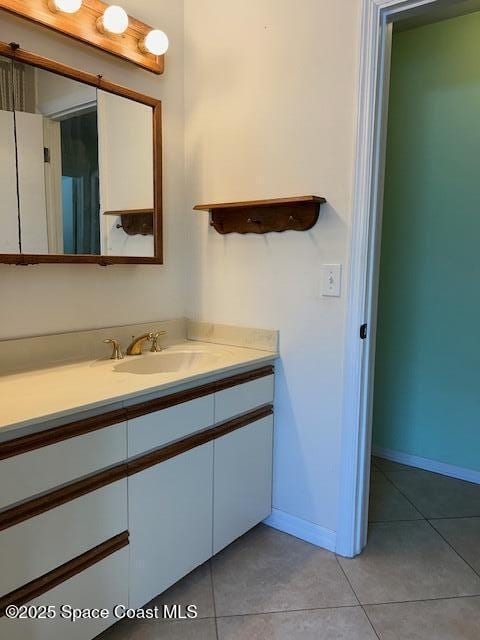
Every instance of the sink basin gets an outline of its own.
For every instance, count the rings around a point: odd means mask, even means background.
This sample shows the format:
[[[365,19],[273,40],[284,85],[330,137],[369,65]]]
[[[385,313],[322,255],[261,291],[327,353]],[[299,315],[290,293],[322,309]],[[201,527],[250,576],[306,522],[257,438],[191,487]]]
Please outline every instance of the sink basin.
[[[220,358],[219,356],[208,351],[188,350],[177,350],[175,351],[166,351],[155,354],[145,354],[142,356],[133,356],[114,366],[114,371],[121,373],[128,373],[142,375],[151,375],[165,373],[172,373],[191,370],[198,370],[215,365]]]

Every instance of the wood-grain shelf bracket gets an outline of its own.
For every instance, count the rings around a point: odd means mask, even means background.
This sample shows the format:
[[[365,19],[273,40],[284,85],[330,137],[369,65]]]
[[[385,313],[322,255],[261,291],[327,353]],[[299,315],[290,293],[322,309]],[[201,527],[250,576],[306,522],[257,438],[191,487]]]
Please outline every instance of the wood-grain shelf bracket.
[[[250,233],[261,234],[272,232],[282,232],[290,230],[297,231],[307,231],[315,225],[318,219],[321,205],[327,202],[323,197],[313,195],[286,198],[215,204],[196,205],[193,210],[210,212],[212,225],[219,234],[237,233],[244,234]]]
[[[121,224],[117,224],[117,228],[122,228],[127,235],[153,235],[154,231],[153,219],[154,209],[137,209],[134,210],[105,211],[103,215],[112,216],[116,216],[121,218]]]

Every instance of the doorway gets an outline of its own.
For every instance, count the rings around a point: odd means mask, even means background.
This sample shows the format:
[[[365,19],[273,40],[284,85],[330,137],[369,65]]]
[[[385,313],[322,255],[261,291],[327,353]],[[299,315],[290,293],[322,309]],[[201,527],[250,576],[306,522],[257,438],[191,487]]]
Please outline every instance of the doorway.
[[[446,343],[463,306],[458,301],[471,300],[474,290],[462,276],[456,288],[452,290],[456,267],[462,274],[468,256],[475,255],[475,225],[478,220],[476,201],[480,201],[474,167],[455,151],[461,143],[451,117],[444,117],[459,100],[472,98],[468,73],[480,76],[476,67],[480,52],[469,57],[470,65],[463,63],[455,81],[454,61],[435,62],[438,68],[436,80],[429,72],[431,94],[419,112],[408,82],[414,81],[425,89],[425,80],[415,76],[424,63],[430,25],[436,25],[440,30],[432,44],[440,46],[438,55],[445,55],[449,36],[455,39],[452,51],[467,47],[465,36],[453,32],[448,36],[446,25],[453,20],[462,22],[467,31],[472,12],[480,9],[479,2],[392,2],[372,0],[366,8],[364,32],[355,214],[352,236],[351,280],[348,323],[342,481],[337,553],[355,557],[367,544],[370,465],[372,434],[378,452],[392,464],[392,451],[411,455],[394,461],[428,468],[428,461],[441,464],[432,471],[470,474],[465,480],[476,478],[472,461],[473,451],[463,451],[468,460],[461,466],[458,432],[447,434],[447,426],[458,423],[458,404],[469,390],[477,388],[475,350],[468,346],[467,332],[456,326],[458,353],[466,355],[463,367],[449,367],[456,380],[449,384]],[[393,163],[403,156],[392,157],[386,143],[389,110],[392,123],[392,99],[398,104],[405,100],[397,115],[396,143],[424,143],[426,156],[416,151],[395,168]],[[475,148],[476,112],[474,107],[469,118],[459,112],[459,132],[469,151]],[[451,401],[448,410],[443,402],[435,403],[426,432],[421,438],[414,429],[439,392]],[[391,59],[415,70],[405,74],[404,85],[392,83],[390,99]],[[393,422],[386,413],[392,392],[395,396],[398,420]],[[390,304],[403,289],[404,298],[400,313]],[[402,37],[410,41],[401,60],[396,48]],[[429,316],[414,324],[422,300]],[[409,217],[417,206],[425,214],[422,228],[418,219]],[[359,340],[358,327],[368,323],[368,340]],[[478,415],[475,392],[471,395],[470,424],[472,415]],[[439,107],[443,81],[447,80],[444,111]],[[472,193],[469,203],[460,204],[458,194],[465,200],[466,181]],[[442,132],[431,146],[432,122]],[[393,363],[401,354],[405,368],[397,371]],[[374,393],[374,371],[384,390]],[[385,251],[389,243],[398,240],[397,252]],[[449,242],[446,250],[437,237],[441,231]],[[428,387],[429,371],[420,371],[428,359],[432,384]],[[409,424],[394,440],[398,423]],[[426,187],[432,187],[432,203],[425,198]],[[463,236],[464,252],[458,250],[459,232]],[[469,325],[474,312],[463,316],[464,325]],[[411,293],[419,283],[419,301]],[[416,259],[406,254],[413,248],[417,249]],[[408,191],[404,179],[414,176]],[[374,349],[378,342],[379,350],[379,366]],[[456,403],[452,389],[458,382]],[[438,433],[448,437],[440,444]],[[479,39],[477,35],[469,40],[476,45]],[[375,471],[382,475],[381,461]],[[448,191],[453,175],[456,184]],[[431,161],[438,156],[444,164]],[[395,371],[401,381],[395,385]],[[416,31],[418,48],[413,47]],[[381,279],[384,271],[392,277]],[[435,179],[440,187],[433,192]],[[432,359],[424,357],[429,349]],[[406,127],[409,116],[413,125]],[[383,212],[384,188],[386,208]],[[462,383],[458,371],[465,375]],[[392,175],[400,176],[396,183]]]

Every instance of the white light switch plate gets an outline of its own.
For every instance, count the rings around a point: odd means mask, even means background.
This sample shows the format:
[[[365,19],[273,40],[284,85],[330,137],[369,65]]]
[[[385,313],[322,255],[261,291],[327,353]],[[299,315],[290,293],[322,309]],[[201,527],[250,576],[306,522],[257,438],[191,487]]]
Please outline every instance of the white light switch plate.
[[[323,265],[323,272],[322,295],[328,297],[340,297],[341,291],[342,265],[336,264],[338,265]]]

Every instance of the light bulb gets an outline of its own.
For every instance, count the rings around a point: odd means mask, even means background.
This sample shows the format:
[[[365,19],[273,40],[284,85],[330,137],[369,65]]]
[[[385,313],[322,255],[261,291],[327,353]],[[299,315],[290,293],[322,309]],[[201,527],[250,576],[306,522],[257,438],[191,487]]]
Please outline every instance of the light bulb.
[[[80,9],[82,5],[83,0],[50,0],[49,5],[50,9],[55,12],[57,11],[70,14],[76,13]]]
[[[157,56],[163,55],[168,49],[169,45],[169,41],[167,36],[162,30],[154,29],[148,33],[146,37],[139,43],[140,48],[143,52],[147,52]]]
[[[119,35],[123,33],[127,30],[129,22],[128,15],[124,9],[116,5],[110,5],[105,11],[103,15],[98,19],[97,24],[98,29],[102,32],[107,32]]]

